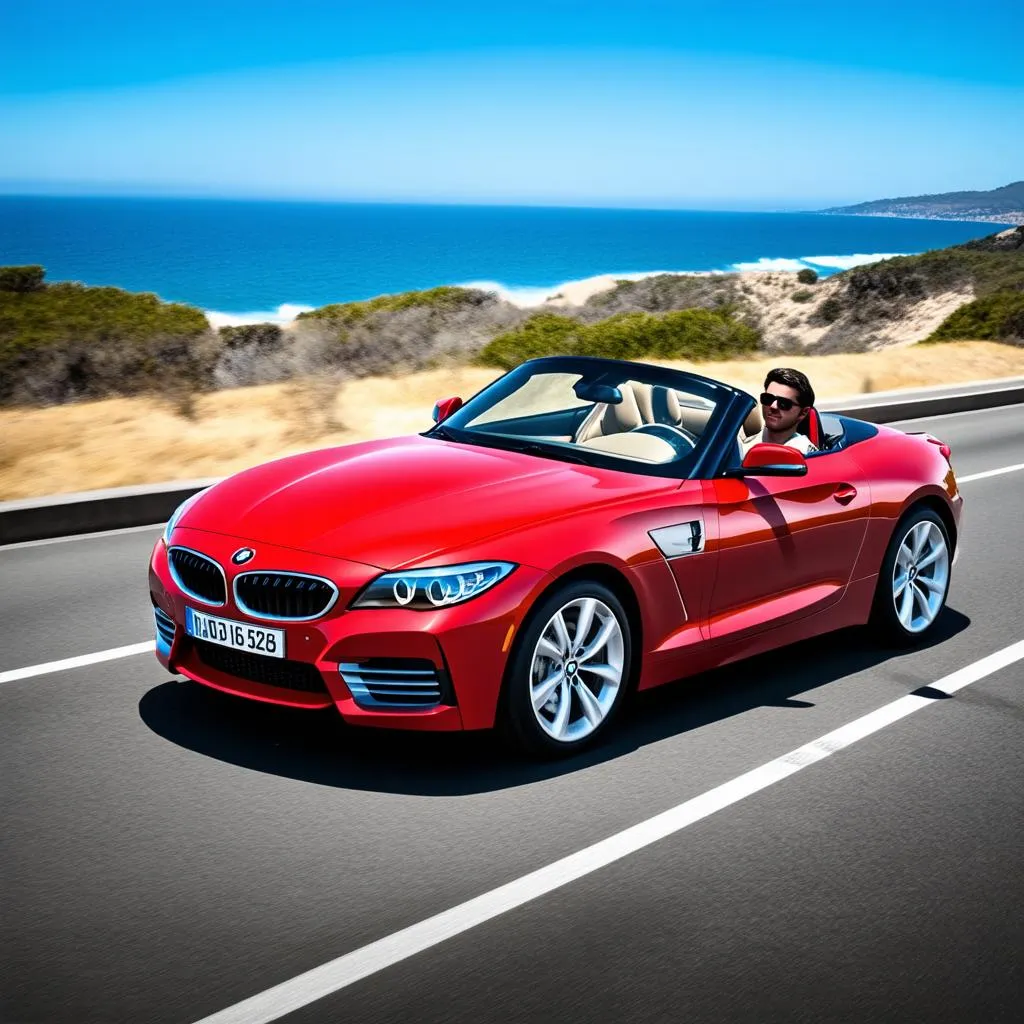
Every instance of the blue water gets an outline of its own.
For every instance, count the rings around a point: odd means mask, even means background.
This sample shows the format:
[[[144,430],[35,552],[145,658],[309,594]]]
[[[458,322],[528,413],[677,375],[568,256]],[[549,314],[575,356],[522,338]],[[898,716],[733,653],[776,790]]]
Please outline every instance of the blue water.
[[[0,264],[42,263],[50,280],[72,280],[156,293],[163,298],[230,313],[273,310],[285,303],[311,306],[445,284],[493,281],[510,290],[545,288],[600,274],[737,269],[761,260],[807,260],[814,257],[912,253],[954,244],[998,230],[996,224],[779,214],[603,209],[404,205],[165,199],[0,196]],[[836,265],[817,265],[820,272],[834,272]]]

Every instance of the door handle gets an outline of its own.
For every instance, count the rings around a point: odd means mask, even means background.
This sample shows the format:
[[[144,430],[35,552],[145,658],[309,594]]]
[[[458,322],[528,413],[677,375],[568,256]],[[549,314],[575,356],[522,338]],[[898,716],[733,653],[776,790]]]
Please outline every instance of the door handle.
[[[833,495],[834,499],[841,504],[847,504],[853,500],[857,495],[857,491],[855,487],[849,484],[844,483],[836,486]]]

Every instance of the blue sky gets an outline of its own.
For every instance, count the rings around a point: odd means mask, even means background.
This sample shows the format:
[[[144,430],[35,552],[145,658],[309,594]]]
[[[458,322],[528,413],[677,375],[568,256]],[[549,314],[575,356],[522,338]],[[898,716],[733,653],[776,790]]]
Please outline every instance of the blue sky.
[[[778,2],[523,2],[507,7],[454,3],[181,0],[173,5],[50,0],[45,4],[4,4],[0,13],[0,192],[29,191],[779,209],[805,208],[895,195],[993,187],[1024,178],[1024,63],[1017,52],[1024,33],[1024,5],[1018,0],[961,3],[863,0],[855,5]]]

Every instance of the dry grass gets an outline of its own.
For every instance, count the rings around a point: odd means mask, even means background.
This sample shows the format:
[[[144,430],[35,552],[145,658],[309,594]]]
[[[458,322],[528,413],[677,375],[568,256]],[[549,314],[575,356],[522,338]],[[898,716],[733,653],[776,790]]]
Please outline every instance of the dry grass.
[[[278,456],[308,449],[421,431],[431,426],[430,412],[436,399],[458,393],[467,398],[499,375],[497,371],[467,367],[451,367],[399,377],[370,377],[341,384],[318,378],[196,395],[188,418],[180,414],[180,403],[144,397],[124,398],[39,409],[0,410],[0,498],[7,499],[158,481],[221,476]],[[703,364],[672,363],[733,383],[755,394],[760,390],[766,370],[775,365],[795,365],[807,372],[821,398],[1024,374],[1024,348],[982,342],[892,348],[863,354],[838,354],[814,357],[783,356]]]

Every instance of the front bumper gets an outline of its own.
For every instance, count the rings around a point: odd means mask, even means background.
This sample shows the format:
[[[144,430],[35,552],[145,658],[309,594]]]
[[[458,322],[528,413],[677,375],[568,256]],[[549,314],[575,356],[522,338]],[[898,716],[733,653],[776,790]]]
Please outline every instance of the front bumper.
[[[186,596],[173,580],[162,540],[155,545],[149,567],[149,587],[158,622],[156,656],[166,668],[208,686],[251,699],[295,707],[320,708],[334,706],[349,724],[441,731],[488,728],[494,724],[502,678],[511,646],[527,611],[551,579],[540,570],[522,565],[487,592],[463,604],[430,611],[400,609],[349,609],[348,605],[361,588],[379,573],[373,567],[265,544],[258,545],[258,560],[235,570],[229,557],[245,542],[221,535],[178,529],[173,541],[204,553],[219,563],[227,578],[227,603],[213,608]],[[340,598],[324,617],[306,622],[267,621],[241,611],[235,603],[231,585],[235,573],[263,568],[326,576],[339,586]],[[185,634],[185,606],[244,623],[285,629],[287,665],[261,655],[232,656],[228,647],[215,651]],[[435,680],[439,701],[431,706],[397,706],[374,699],[372,680],[385,673],[379,666],[394,666],[399,677],[417,681]]]

